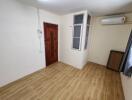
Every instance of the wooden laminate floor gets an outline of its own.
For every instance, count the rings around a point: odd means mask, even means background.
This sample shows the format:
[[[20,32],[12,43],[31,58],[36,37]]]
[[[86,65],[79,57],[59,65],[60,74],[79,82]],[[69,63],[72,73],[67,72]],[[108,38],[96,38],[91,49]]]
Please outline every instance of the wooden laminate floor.
[[[109,70],[102,66],[92,63],[87,64],[84,68],[85,69],[79,70],[74,68],[68,65],[61,63],[56,63],[54,64],[49,66],[45,69],[39,71],[26,77],[21,79],[6,86],[0,89],[0,100],[124,100],[120,77],[119,73]]]

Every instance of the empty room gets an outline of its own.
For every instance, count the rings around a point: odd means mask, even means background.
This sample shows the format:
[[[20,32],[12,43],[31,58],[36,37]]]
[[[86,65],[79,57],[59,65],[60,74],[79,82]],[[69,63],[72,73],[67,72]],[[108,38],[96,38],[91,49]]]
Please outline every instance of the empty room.
[[[132,100],[132,30],[132,0],[0,0],[0,100]]]

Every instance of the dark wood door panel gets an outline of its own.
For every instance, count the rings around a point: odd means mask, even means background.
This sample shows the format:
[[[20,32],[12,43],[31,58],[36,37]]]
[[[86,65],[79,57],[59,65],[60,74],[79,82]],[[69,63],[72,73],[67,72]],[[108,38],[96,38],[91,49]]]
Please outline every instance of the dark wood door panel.
[[[44,30],[45,44],[45,48],[46,60],[46,64],[47,66],[53,63],[58,61],[58,25],[51,24],[47,23],[44,23]]]
[[[117,71],[119,71],[121,62],[124,54],[124,52],[119,51],[111,50],[109,58],[107,65],[107,68]]]

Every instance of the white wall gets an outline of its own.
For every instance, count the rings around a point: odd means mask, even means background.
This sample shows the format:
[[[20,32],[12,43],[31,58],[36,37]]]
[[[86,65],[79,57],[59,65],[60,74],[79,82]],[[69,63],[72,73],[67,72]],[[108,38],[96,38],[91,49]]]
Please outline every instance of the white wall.
[[[61,36],[60,34],[61,40],[61,53],[60,55],[61,61],[65,63],[73,66],[80,69],[84,67],[83,66],[87,63],[87,59],[86,55],[88,55],[85,53],[88,53],[84,51],[84,44],[85,38],[86,28],[87,12],[88,11],[80,11],[82,12],[73,13],[61,16]],[[82,40],[81,51],[75,50],[72,48],[72,43],[73,27],[73,16],[76,14],[81,14],[79,13],[84,13],[84,22],[85,22],[83,26],[84,26],[83,29]]]
[[[126,47],[127,42],[132,26],[131,24],[117,25],[102,25],[101,26],[100,21],[103,17],[92,17],[91,24],[89,39],[89,45],[88,43],[89,48],[88,55],[88,60],[99,64],[106,65],[107,63],[107,62],[109,55],[111,49],[115,50],[124,51]],[[132,14],[126,14],[126,15],[128,18],[128,20],[131,20]]]
[[[129,78],[125,76],[122,74],[121,75],[122,84],[124,92],[125,100],[132,100],[132,78]]]
[[[1,0],[0,3],[0,87],[7,84],[20,78],[36,71],[45,67],[45,59],[44,44],[43,37],[41,41],[42,45],[41,43],[42,54],[40,51],[40,42],[38,38],[37,31],[37,25],[38,27],[37,20],[37,12],[36,8],[30,7],[26,5],[20,3],[15,0]],[[58,24],[60,23],[60,17],[57,15],[53,14],[49,12],[40,10],[41,26],[41,27],[43,31],[43,26],[42,26],[44,21],[53,23]]]

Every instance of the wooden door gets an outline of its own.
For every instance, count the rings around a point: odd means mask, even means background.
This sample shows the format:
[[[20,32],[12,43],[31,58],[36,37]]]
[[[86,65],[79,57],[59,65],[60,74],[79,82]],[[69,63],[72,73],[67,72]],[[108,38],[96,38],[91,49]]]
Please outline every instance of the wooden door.
[[[58,25],[48,23],[44,23],[44,33],[45,43],[45,47],[46,61],[46,66],[47,66],[51,64],[58,61]]]
[[[110,54],[107,65],[107,68],[117,71],[121,70],[120,69],[120,65],[124,54],[124,52],[119,51],[111,50]]]

